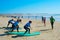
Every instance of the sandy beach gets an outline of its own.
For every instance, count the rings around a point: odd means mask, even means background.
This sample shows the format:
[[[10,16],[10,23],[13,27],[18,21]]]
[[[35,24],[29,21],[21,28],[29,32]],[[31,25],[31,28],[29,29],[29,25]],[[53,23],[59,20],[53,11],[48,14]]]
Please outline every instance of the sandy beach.
[[[0,40],[60,40],[60,22],[56,21],[55,21],[54,25],[54,29],[52,31],[51,26],[49,21],[46,21],[46,26],[44,26],[42,22],[40,21],[42,20],[32,20],[31,28],[32,26],[31,32],[33,32],[37,31],[41,32],[41,34],[36,36],[23,37],[25,36],[21,37],[19,36],[15,37],[13,37],[17,35],[8,35],[4,32],[8,31],[1,27],[6,27],[7,25],[8,20],[12,19],[13,18],[1,17],[0,18]],[[18,31],[25,31],[23,27],[29,20],[30,19],[22,19],[22,23],[19,23],[19,26],[23,29]],[[11,27],[11,26],[12,25],[8,26]],[[14,19],[16,20],[15,17]]]

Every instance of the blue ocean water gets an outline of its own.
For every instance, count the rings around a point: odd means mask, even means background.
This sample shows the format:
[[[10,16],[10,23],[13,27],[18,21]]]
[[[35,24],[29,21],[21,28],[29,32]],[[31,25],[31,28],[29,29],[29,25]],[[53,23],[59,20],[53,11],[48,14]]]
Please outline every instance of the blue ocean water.
[[[41,20],[42,16],[43,16],[44,18],[45,16],[48,21],[52,15],[56,21],[60,21],[60,14],[40,14],[38,15],[33,15],[27,16],[23,16],[23,18],[27,18],[32,19]]]
[[[31,19],[40,20],[42,19],[42,16],[47,18],[46,19],[46,20],[50,20],[50,17],[53,16],[56,21],[60,21],[60,14],[31,14],[29,15],[25,14],[21,15],[23,16],[19,16],[19,18]],[[18,16],[17,17],[18,19]]]

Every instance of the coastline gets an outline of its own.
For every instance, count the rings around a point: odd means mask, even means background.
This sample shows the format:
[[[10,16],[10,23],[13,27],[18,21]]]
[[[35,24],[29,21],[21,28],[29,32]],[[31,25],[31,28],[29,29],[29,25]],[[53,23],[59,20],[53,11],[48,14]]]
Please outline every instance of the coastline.
[[[12,38],[12,36],[17,36],[15,35],[8,35],[10,36],[6,35],[1,35],[6,33],[3,33],[7,30],[1,29],[0,30],[0,40],[60,40],[60,35],[59,37],[60,33],[60,29],[59,25],[60,27],[60,22],[59,21],[55,21],[54,25],[54,29],[52,30],[51,31],[51,26],[49,21],[50,20],[46,21],[46,26],[44,26],[42,22],[40,21],[42,20],[31,20],[34,22],[31,24],[32,30],[31,28],[31,32],[37,31],[41,32],[41,34],[36,36],[26,37],[20,37]],[[0,27],[6,27],[7,23],[7,21],[11,19],[11,18],[4,17],[0,17]],[[30,20],[26,19],[22,19],[22,25],[20,22],[19,25],[22,29],[22,31],[25,31],[23,27],[25,23],[26,23]],[[9,28],[11,26],[10,24]],[[20,29],[19,31],[21,31]],[[15,18],[15,20],[16,20],[16,19]]]

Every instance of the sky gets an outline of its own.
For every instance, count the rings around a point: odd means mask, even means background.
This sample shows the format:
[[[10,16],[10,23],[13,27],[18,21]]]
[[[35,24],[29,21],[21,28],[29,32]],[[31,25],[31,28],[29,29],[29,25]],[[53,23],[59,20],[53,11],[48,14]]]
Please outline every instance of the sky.
[[[56,14],[60,14],[60,0],[0,0],[0,14],[6,14],[10,13],[8,14],[17,13],[26,13],[24,14],[29,13],[35,13],[33,14],[39,13],[43,13]]]

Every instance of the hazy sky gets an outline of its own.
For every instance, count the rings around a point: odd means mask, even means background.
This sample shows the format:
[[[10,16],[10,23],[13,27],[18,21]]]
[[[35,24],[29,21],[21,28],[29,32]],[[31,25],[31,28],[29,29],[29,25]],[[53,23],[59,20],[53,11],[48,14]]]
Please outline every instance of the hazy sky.
[[[0,14],[3,13],[3,14],[8,13],[60,13],[60,0],[0,0]]]

